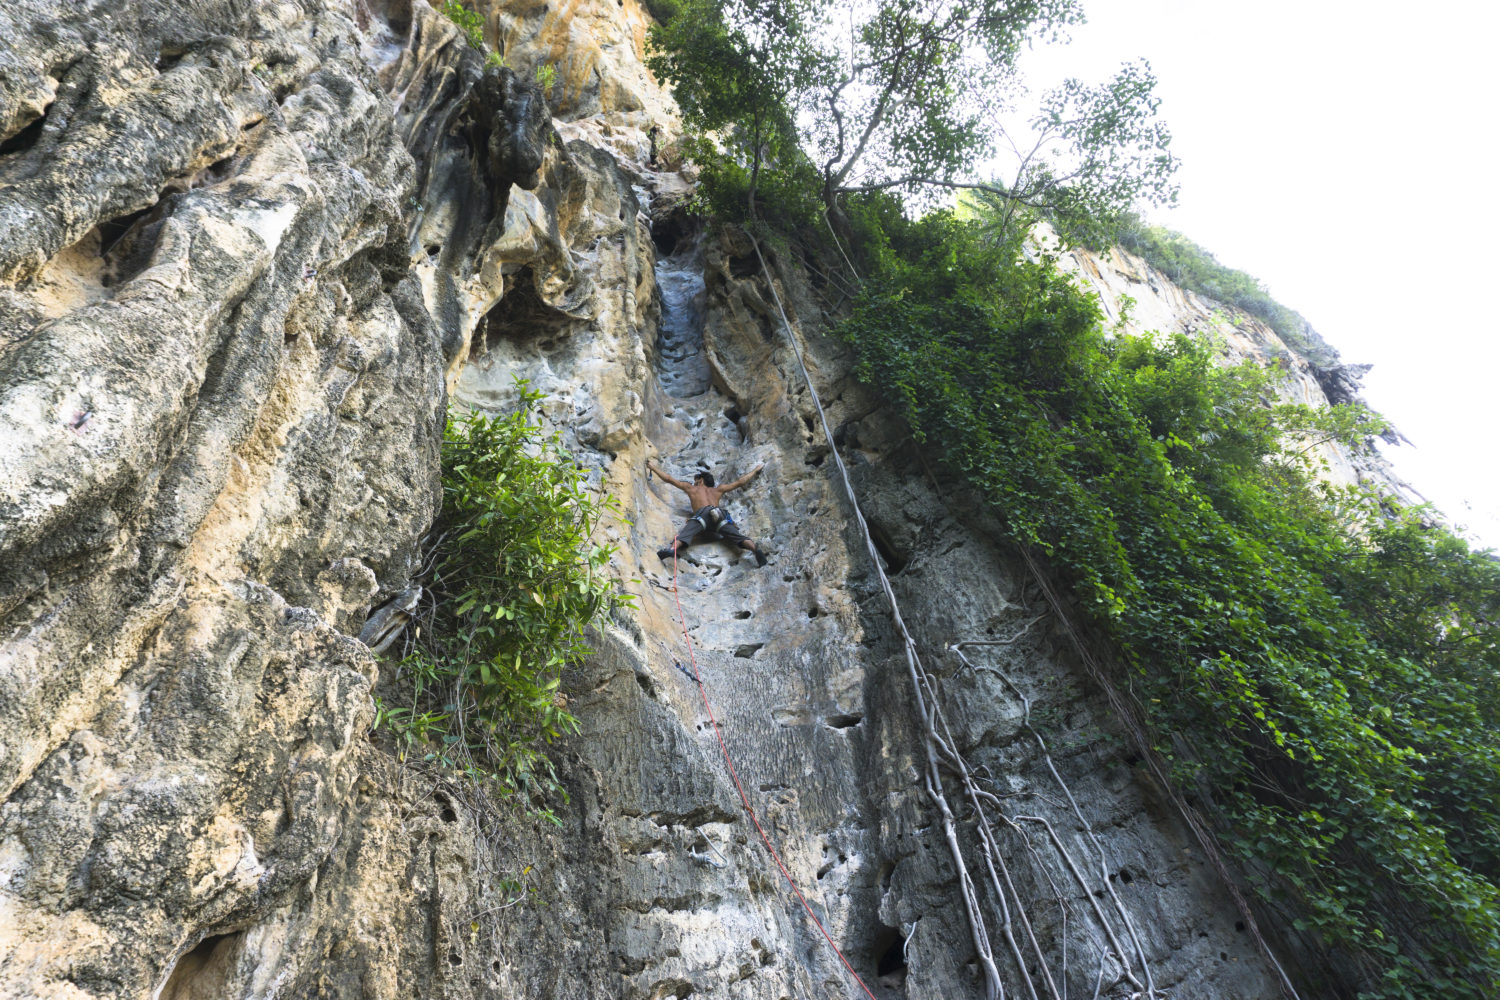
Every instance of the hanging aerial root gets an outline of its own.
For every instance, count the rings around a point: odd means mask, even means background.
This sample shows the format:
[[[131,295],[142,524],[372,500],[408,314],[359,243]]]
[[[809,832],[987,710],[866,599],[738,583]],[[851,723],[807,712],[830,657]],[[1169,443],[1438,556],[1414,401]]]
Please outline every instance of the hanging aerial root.
[[[1090,676],[1104,693],[1117,717],[1126,728],[1143,760],[1147,763],[1160,789],[1171,801],[1193,834],[1232,898],[1261,955],[1276,972],[1283,997],[1287,1000],[1300,1000],[1299,995],[1259,929],[1248,902],[1234,880],[1212,834],[1206,824],[1188,804],[1169,781],[1150,741],[1138,722],[1133,708],[1110,680],[1086,643],[1073,625],[1064,602],[1042,572],[1030,550],[1022,546],[1020,552],[1054,617],[1060,624]]]
[[[1000,667],[986,664],[983,668],[999,677],[1022,704],[1022,725],[1036,742],[1048,771],[1068,801],[1076,818],[1098,854],[1101,884],[1110,897],[1133,943],[1145,980],[1144,986],[1148,997],[1155,997],[1154,985],[1144,949],[1130,917],[1109,879],[1109,865],[1105,851],[1092,826],[1084,815],[1071,789],[1058,772],[1045,740],[1030,723],[1031,700]],[[1126,954],[1097,904],[1097,899],[1081,878],[1075,862],[1052,830],[1053,839],[1078,878],[1114,948],[1124,964],[1131,982],[1139,988],[1143,985],[1133,974]],[[979,669],[964,655],[962,646],[995,646],[1010,645],[1020,634],[1009,640],[999,641],[970,640],[954,644],[949,648],[971,669]],[[1034,618],[1023,631],[1036,622]]]
[[[924,770],[924,788],[942,818],[945,840],[959,877],[962,897],[978,962],[984,978],[987,1000],[1004,1000],[1004,988],[994,961],[993,950],[980,906],[977,891],[960,846],[953,812],[945,796],[937,763],[940,741],[929,714],[924,688],[930,688],[930,680],[921,662],[916,643],[904,621],[896,598],[858,501],[797,340],[757,240],[751,233],[751,241],[804,381],[808,389],[846,496],[902,641],[919,718],[926,731],[926,766]],[[1019,959],[1019,948],[1012,947],[1024,976],[1026,967]]]

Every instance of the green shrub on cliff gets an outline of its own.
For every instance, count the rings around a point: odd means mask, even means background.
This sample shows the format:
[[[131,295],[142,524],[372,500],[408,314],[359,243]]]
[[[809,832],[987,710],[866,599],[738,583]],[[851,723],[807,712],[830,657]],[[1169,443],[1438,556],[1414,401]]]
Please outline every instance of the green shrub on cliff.
[[[504,58],[497,52],[488,48],[483,37],[483,15],[476,10],[472,10],[457,0],[444,0],[439,12],[461,30],[470,47],[485,56],[485,62],[487,66],[499,67],[504,65]]]
[[[559,690],[562,670],[590,653],[585,632],[631,598],[618,591],[604,572],[615,548],[592,540],[599,521],[615,502],[592,492],[554,434],[546,436],[532,418],[540,395],[521,382],[520,404],[512,414],[493,417],[472,413],[448,420],[443,449],[443,508],[429,589],[437,599],[436,610],[424,620],[415,648],[401,663],[410,705],[382,705],[380,718],[409,753],[487,783],[547,817],[542,796],[559,788],[544,746],[578,726]]]
[[[856,349],[860,374],[903,409],[916,437],[987,498],[1009,538],[1051,564],[1121,654],[1119,687],[1135,695],[1178,787],[1216,818],[1222,843],[1244,860],[1264,901],[1357,969],[1362,998],[1491,999],[1500,989],[1500,575],[1495,561],[1389,501],[1318,483],[1307,446],[1309,433],[1356,441],[1380,427],[1366,411],[1272,406],[1268,373],[1251,365],[1220,367],[1210,346],[1185,338],[1106,337],[1096,304],[1045,263],[1030,263],[981,224],[938,212],[916,221],[877,203],[862,209],[866,282],[840,331]]]

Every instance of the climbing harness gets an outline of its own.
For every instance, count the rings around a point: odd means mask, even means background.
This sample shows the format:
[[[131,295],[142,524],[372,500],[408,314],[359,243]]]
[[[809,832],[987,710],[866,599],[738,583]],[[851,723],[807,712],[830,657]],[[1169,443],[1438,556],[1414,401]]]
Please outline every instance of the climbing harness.
[[[732,524],[732,519],[719,505],[708,505],[695,512],[689,520],[696,520],[707,532],[716,532],[720,526],[727,523]]]
[[[697,685],[728,771],[746,812],[760,837],[762,842],[804,910],[854,980],[871,1000],[878,1000],[852,966],[815,913],[799,888],[760,822],[737,773],[730,753],[712,709],[696,658],[692,641],[687,625],[678,590],[678,559],[673,551],[673,581],[672,590],[693,672],[693,677]]]

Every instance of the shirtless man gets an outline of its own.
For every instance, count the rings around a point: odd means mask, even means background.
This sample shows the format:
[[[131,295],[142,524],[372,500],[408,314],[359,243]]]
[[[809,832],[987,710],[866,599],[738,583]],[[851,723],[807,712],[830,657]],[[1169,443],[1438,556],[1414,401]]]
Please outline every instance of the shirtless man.
[[[681,481],[668,474],[649,459],[646,465],[664,480],[687,494],[693,514],[670,544],[658,550],[657,554],[664,561],[673,559],[676,552],[689,546],[702,531],[704,540],[724,539],[753,552],[758,567],[766,565],[767,560],[760,548],[734,524],[728,513],[719,506],[722,496],[749,483],[764,467],[764,463],[734,482],[716,487],[712,473],[702,472],[696,473],[692,483]]]

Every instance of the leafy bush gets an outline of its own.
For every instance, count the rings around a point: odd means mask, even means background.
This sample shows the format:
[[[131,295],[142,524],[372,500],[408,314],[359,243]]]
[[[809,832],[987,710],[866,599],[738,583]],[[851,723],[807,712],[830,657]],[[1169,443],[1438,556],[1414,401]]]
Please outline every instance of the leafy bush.
[[[477,11],[471,10],[458,0],[444,0],[440,12],[461,30],[470,46],[485,56],[486,65],[499,67],[504,65],[504,59],[498,52],[489,49],[483,38],[483,15]]]
[[[550,817],[541,796],[560,789],[544,746],[578,727],[560,691],[561,671],[590,653],[585,634],[612,609],[630,602],[603,573],[616,549],[592,540],[600,518],[617,504],[590,491],[554,434],[546,436],[531,418],[540,395],[520,382],[520,407],[510,415],[489,417],[474,412],[448,421],[443,447],[443,508],[430,585],[438,605],[419,631],[416,647],[401,663],[409,705],[381,707],[378,722],[394,733],[404,752],[495,784],[503,795],[519,795],[522,805]]]
[[[903,410],[915,433],[985,497],[1012,540],[1047,556],[1122,655],[1121,687],[1134,692],[1181,789],[1215,812],[1223,842],[1247,862],[1261,896],[1358,968],[1364,998],[1490,998],[1500,987],[1500,566],[1449,533],[1379,498],[1320,484],[1308,441],[1327,436],[1352,444],[1380,426],[1366,410],[1273,406],[1268,373],[1251,365],[1221,368],[1209,346],[1187,338],[1105,337],[1096,304],[1044,263],[1029,263],[979,225],[941,212],[916,221],[872,205],[860,217],[869,272],[863,292],[839,330],[856,349],[860,374]]]
[[[555,64],[541,64],[535,68],[535,80],[545,95],[550,92],[556,80],[557,73]]]

